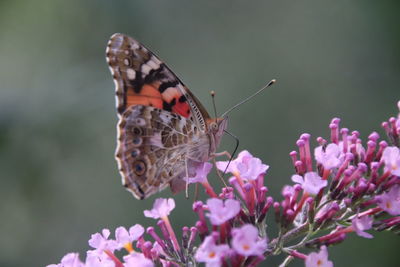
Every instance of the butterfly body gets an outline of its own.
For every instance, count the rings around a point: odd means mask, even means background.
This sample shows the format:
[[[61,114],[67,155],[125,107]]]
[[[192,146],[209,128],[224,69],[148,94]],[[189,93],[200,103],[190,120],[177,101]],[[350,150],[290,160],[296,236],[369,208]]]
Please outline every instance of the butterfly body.
[[[161,60],[142,45],[133,39],[123,34],[114,34],[110,39],[106,53],[107,58],[116,88],[116,103],[119,120],[118,125],[116,157],[123,183],[137,198],[142,199],[162,190],[169,185],[174,193],[183,189],[185,185],[184,178],[195,174],[195,170],[198,165],[211,159],[216,151],[227,125],[227,118],[212,119],[198,100]]]

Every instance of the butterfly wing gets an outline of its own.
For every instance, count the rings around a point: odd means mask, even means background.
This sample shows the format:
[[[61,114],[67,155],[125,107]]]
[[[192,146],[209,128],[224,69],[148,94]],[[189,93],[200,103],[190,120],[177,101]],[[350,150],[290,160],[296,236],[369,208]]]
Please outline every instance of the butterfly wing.
[[[111,37],[106,51],[107,61],[114,79],[116,94],[116,103],[119,120],[118,127],[118,143],[116,153],[116,157],[124,185],[139,199],[145,198],[161,190],[174,180],[178,184],[186,174],[186,166],[190,173],[196,164],[192,159],[203,159],[208,156],[209,148],[209,140],[206,134],[206,122],[209,116],[203,106],[163,62],[137,41],[123,34],[115,34]]]
[[[107,47],[106,56],[112,74],[114,79],[116,91],[116,102],[118,114],[121,115],[129,106],[136,105],[140,105],[151,106],[178,114],[194,122],[201,130],[205,130],[205,122],[210,116],[200,102],[159,58],[138,42],[132,38],[122,34],[116,33],[111,37]]]
[[[135,105],[127,108],[127,110],[123,113],[118,126],[118,144],[116,156],[124,184],[137,198],[142,199],[162,190],[172,181],[181,181],[186,175],[186,166],[188,166],[188,172],[193,175],[194,161],[190,159],[197,156],[194,154],[199,150],[208,151],[208,146],[207,137],[202,135],[204,139],[194,138],[196,131],[196,126],[189,120],[168,111],[148,106],[140,105]],[[198,140],[196,145],[190,139]]]

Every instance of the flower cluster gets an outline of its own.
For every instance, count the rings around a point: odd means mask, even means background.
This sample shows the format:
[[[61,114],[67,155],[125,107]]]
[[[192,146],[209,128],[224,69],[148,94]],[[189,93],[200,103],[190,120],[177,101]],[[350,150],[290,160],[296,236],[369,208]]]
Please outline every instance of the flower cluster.
[[[363,238],[373,238],[370,230],[400,232],[400,117],[392,118],[382,124],[389,141],[379,141],[379,134],[374,132],[369,135],[366,144],[361,141],[359,132],[340,127],[340,119],[334,118],[329,125],[330,135],[328,140],[321,137],[316,138],[318,145],[312,152],[310,134],[302,134],[296,143],[297,149],[289,154],[294,168],[294,173],[291,178],[294,184],[285,186],[282,191],[282,201],[276,201],[269,195],[264,179],[269,167],[246,151],[242,151],[235,160],[217,162],[216,166],[219,171],[232,174],[228,185],[217,194],[206,178],[212,167],[211,163],[205,163],[199,166],[194,177],[187,178],[187,183],[200,183],[210,198],[205,201],[196,201],[193,205],[193,211],[198,218],[191,227],[183,227],[181,234],[175,231],[168,216],[175,207],[174,199],[156,199],[152,209],[143,211],[145,216],[157,220],[157,227],[149,227],[145,229],[137,224],[128,229],[122,227],[116,228],[114,240],[110,238],[110,231],[106,228],[100,233],[93,234],[88,244],[94,249],[88,251],[85,262],[80,261],[78,253],[70,253],[63,257],[60,264],[48,265],[52,267],[107,266],[127,267],[142,266],[194,266],[201,262],[208,266],[257,266],[266,258],[283,253],[287,256],[281,266],[286,266],[294,259],[301,259],[306,266],[330,267],[334,264],[329,260],[327,247],[343,242],[351,232]],[[275,237],[267,236],[266,216],[273,216],[279,228],[279,233]],[[306,255],[301,252],[306,247],[320,250]],[[122,256],[116,251],[126,250],[126,255]]]

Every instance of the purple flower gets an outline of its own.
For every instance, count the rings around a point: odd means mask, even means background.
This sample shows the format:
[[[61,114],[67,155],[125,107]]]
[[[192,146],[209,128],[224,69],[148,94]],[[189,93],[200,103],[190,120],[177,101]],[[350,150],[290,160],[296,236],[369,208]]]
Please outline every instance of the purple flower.
[[[233,238],[232,239],[231,244],[234,250],[239,254],[245,256],[260,256],[264,253],[267,246],[267,242],[265,238],[260,238],[258,235],[258,231],[256,227],[250,224],[246,224],[241,227],[233,229],[232,234]]]
[[[155,264],[151,260],[147,258],[141,253],[133,252],[128,255],[123,257],[123,258],[125,262],[124,267],[153,267],[154,265]]]
[[[352,221],[352,226],[353,228],[359,236],[366,238],[373,238],[373,236],[365,231],[366,230],[368,230],[372,228],[373,220],[373,218],[366,216],[360,217],[356,216]]]
[[[229,246],[225,244],[221,245],[217,245],[215,244],[215,240],[213,236],[207,236],[204,240],[203,242],[197,250],[195,255],[195,259],[199,262],[205,262],[207,267],[217,266],[221,266],[221,260],[230,250]]]
[[[142,236],[144,232],[144,228],[141,225],[137,224],[131,227],[130,226],[129,233],[125,227],[118,227],[115,231],[116,242],[117,242],[119,248],[126,247],[128,246],[130,248],[132,242],[137,240]]]
[[[316,148],[315,147],[314,153],[316,161],[324,166],[324,168],[329,170],[333,168],[337,168],[341,163],[340,157],[341,155],[339,146],[333,143],[331,143],[324,150],[322,145]]]
[[[387,212],[392,215],[400,215],[400,185],[394,185],[389,191],[382,194],[378,196],[376,196],[376,200],[378,201],[378,206]]]
[[[305,266],[308,267],[333,267],[333,263],[330,261],[328,261],[328,252],[326,246],[322,246],[320,251],[319,253],[313,252],[309,254],[305,260]]]
[[[203,162],[205,163],[201,164],[200,165],[196,170],[196,175],[197,176],[188,178],[188,183],[208,183],[207,176],[211,170],[213,165],[212,164],[208,162]]]
[[[214,225],[220,225],[230,219],[234,217],[239,213],[240,209],[240,202],[236,200],[232,199],[228,199],[224,201],[220,199],[216,198],[212,198],[207,200],[207,205],[209,209],[210,213],[206,215],[210,218],[211,223]]]
[[[301,185],[304,191],[312,195],[316,195],[322,188],[326,187],[327,183],[327,181],[322,179],[317,173],[313,172],[306,172],[304,176],[304,180],[302,176],[298,175],[297,174],[292,176],[292,181]]]
[[[154,203],[152,210],[145,210],[144,213],[145,217],[154,218],[154,219],[163,218],[167,217],[170,213],[175,207],[175,203],[174,199],[171,198],[167,199],[161,198],[157,198]]]
[[[67,253],[62,259],[60,264],[53,264],[46,266],[49,267],[83,267],[84,265],[84,264],[79,258],[79,254],[77,253]]]
[[[400,176],[400,152],[399,148],[398,148],[394,146],[390,147],[386,147],[383,152],[382,157],[382,161],[384,162],[386,169],[390,171],[392,175]]]
[[[219,170],[224,171],[228,165],[227,171],[236,175],[240,175],[242,179],[253,180],[257,179],[260,174],[265,174],[269,167],[269,166],[262,163],[260,159],[252,156],[248,151],[244,150],[244,151],[240,152],[236,159],[230,162],[229,167],[228,164],[229,161],[222,161],[216,162],[216,165]]]
[[[91,238],[88,243],[89,243],[89,245],[99,251],[108,250],[112,252],[118,247],[116,242],[113,240],[108,240],[108,238],[110,235],[110,231],[107,229],[103,229],[101,235],[100,233],[96,233],[92,235],[91,234]]]

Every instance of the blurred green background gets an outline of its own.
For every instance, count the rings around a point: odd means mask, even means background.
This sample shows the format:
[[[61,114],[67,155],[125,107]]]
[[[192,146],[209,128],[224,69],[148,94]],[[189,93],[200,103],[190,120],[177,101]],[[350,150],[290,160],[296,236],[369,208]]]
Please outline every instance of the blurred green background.
[[[278,84],[230,114],[229,130],[240,138],[240,149],[246,149],[271,166],[266,180],[272,195],[280,199],[280,188],[289,181],[292,170],[288,153],[295,148],[295,141],[302,132],[327,137],[329,120],[335,116],[342,118],[342,126],[361,131],[364,138],[373,130],[380,131],[380,122],[397,113],[396,103],[400,98],[400,22],[398,1],[320,1],[243,1],[213,0],[193,1],[182,0],[104,1],[11,1],[1,0],[0,5],[0,210],[0,266],[41,266],[58,262],[66,252],[77,251],[84,257],[90,235],[106,227],[128,226],[138,223],[154,226],[154,221],[143,217],[143,209],[150,209],[155,197],[142,201],[136,200],[122,187],[114,158],[116,117],[114,107],[114,87],[104,56],[108,38],[115,32],[126,33],[139,40],[161,57],[211,111],[210,89],[217,92],[216,103],[220,113],[259,88],[274,77]],[[342,244],[328,250],[336,266],[398,266],[399,238],[387,233],[379,233],[373,241],[353,236]],[[178,207],[170,217],[177,229],[194,223],[196,216],[189,216],[191,201],[180,194],[176,198]],[[226,136],[221,149],[232,150],[235,142]],[[267,266],[277,266],[281,259],[270,259]],[[168,197],[172,194],[167,190],[158,196]],[[290,266],[304,266],[298,259]]]

